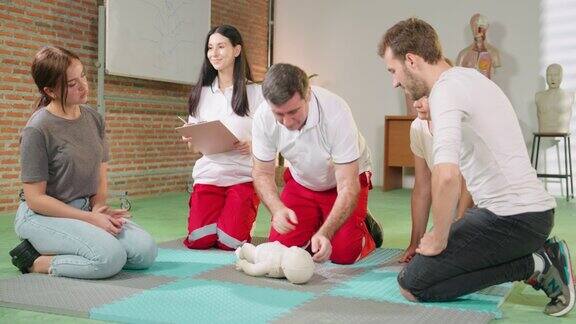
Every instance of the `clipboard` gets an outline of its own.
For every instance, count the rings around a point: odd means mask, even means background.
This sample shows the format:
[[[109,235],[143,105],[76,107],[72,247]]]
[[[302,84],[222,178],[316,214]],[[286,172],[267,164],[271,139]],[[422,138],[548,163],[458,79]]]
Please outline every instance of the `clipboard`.
[[[235,143],[240,142],[225,125],[219,120],[214,120],[216,121],[203,122],[181,126],[176,128],[176,129],[182,136],[191,138],[191,142],[194,148],[200,151],[204,155],[206,155],[227,152],[233,149]]]

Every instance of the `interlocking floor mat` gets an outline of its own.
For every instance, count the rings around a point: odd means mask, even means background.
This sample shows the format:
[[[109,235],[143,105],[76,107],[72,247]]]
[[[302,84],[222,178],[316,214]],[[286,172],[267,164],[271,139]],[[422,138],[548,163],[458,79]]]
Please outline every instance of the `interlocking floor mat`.
[[[46,275],[28,274],[0,281],[0,306],[119,322],[136,323],[223,322],[246,323],[308,323],[312,322],[381,323],[444,323],[448,322],[485,323],[501,315],[499,307],[512,288],[511,283],[495,286],[448,303],[410,303],[401,297],[396,280],[396,276],[401,267],[396,261],[402,251],[395,249],[379,249],[367,258],[353,265],[347,266],[328,264],[318,265],[311,280],[306,285],[294,285],[283,279],[261,278],[250,277],[234,269],[235,257],[233,253],[214,250],[198,251],[182,248],[181,239],[161,244],[157,260],[151,268],[143,271],[124,271],[112,278],[104,280],[83,280],[53,277]]]

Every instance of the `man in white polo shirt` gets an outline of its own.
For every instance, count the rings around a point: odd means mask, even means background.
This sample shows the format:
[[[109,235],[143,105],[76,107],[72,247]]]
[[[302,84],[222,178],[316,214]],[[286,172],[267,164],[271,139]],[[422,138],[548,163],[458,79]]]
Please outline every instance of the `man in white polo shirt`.
[[[253,176],[256,189],[261,199],[272,213],[272,225],[268,241],[277,241],[288,246],[309,247],[316,262],[330,261],[341,264],[350,264],[364,257],[375,249],[375,241],[366,225],[367,203],[371,169],[370,154],[363,138],[358,131],[349,107],[343,99],[323,88],[309,86],[308,77],[300,68],[289,64],[275,64],[268,71],[262,86],[263,94],[266,101],[261,104],[254,118],[252,146],[254,158]],[[278,151],[291,164],[284,174],[285,186],[279,198],[274,180],[275,162]],[[375,227],[374,236],[381,235]]]
[[[545,190],[531,165],[517,117],[509,100],[497,85],[474,69],[451,66],[444,61],[437,33],[428,23],[416,18],[410,18],[396,24],[387,31],[379,45],[378,53],[383,57],[395,88],[399,86],[415,101],[427,95],[429,99],[433,133],[432,206],[434,227],[423,236],[413,259],[397,276],[403,296],[412,301],[442,301],[454,299],[490,286],[505,282],[525,280],[537,289],[543,289],[551,300],[543,311],[549,315],[560,316],[569,312],[574,306],[574,284],[569,252],[565,241],[547,240],[554,223],[555,200]],[[452,222],[460,191],[460,172],[464,176],[467,186],[478,208],[469,209],[464,217],[456,223]]]

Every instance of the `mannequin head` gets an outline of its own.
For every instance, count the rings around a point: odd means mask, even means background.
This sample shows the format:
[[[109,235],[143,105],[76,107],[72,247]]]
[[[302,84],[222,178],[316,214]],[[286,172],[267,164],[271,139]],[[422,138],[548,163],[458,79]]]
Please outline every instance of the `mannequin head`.
[[[548,85],[550,89],[555,89],[559,88],[562,81],[563,72],[562,67],[558,64],[555,63],[548,66],[546,72],[546,80]]]
[[[314,271],[315,266],[311,256],[308,252],[301,248],[293,246],[287,249],[284,253],[282,259],[281,266],[285,276],[291,283],[298,284],[306,283],[312,276]]]
[[[470,24],[472,31],[474,39],[478,42],[483,41],[486,39],[486,33],[489,25],[488,21],[486,17],[478,13],[476,13],[471,17]]]

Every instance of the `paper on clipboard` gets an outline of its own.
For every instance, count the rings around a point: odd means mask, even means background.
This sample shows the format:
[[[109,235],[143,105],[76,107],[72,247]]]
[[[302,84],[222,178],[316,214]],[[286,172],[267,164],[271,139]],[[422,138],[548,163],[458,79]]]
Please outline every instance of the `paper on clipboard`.
[[[235,143],[239,141],[225,125],[219,120],[185,125],[181,127],[177,127],[176,129],[182,136],[190,138],[192,146],[203,154],[206,155],[226,152],[232,150]]]

